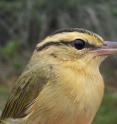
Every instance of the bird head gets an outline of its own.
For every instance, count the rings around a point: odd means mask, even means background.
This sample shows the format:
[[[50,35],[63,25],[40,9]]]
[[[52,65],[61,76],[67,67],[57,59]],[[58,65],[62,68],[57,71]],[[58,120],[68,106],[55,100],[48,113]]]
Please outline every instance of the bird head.
[[[65,63],[70,62],[75,64],[76,63],[80,63],[81,68],[83,66],[92,65],[93,68],[93,65],[99,67],[100,63],[109,55],[116,53],[117,53],[117,42],[114,42],[104,41],[103,38],[96,34],[84,29],[74,28],[72,29],[66,29],[60,30],[52,34],[47,37],[41,42],[37,45],[36,50],[37,54],[40,54],[42,58],[43,57],[47,58],[50,57],[58,61],[62,61]]]

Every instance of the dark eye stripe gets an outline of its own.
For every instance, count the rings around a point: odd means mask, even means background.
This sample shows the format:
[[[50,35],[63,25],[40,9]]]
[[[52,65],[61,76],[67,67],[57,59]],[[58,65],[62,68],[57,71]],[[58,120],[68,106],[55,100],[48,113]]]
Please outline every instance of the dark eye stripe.
[[[45,44],[41,46],[36,48],[37,51],[40,51],[49,47],[49,46],[53,46],[54,45],[55,46],[64,45],[62,44],[67,45],[71,46],[70,45],[73,47],[74,47],[74,44],[75,40],[70,42],[65,41],[55,42],[52,41]],[[85,42],[85,48],[95,48],[96,46],[92,44],[90,44],[87,42]]]
[[[42,46],[36,48],[37,51],[40,51],[44,49],[49,47],[50,46],[54,46],[52,45],[57,46],[61,44],[61,42],[51,42],[53,41],[47,43]]]

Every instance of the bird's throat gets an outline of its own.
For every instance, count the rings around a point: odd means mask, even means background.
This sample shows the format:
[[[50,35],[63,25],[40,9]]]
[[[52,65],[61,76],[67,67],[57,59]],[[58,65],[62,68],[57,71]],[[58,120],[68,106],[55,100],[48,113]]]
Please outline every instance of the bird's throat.
[[[104,85],[102,77],[98,69],[96,68],[85,68],[80,69],[72,66],[72,67],[65,65],[65,68],[62,67],[62,71],[63,72],[59,73],[64,75],[61,75],[63,83],[62,85],[65,85],[62,87],[64,87],[63,91],[65,94],[70,100],[71,104],[71,108],[67,108],[69,109],[72,109],[77,116],[77,123],[75,124],[90,124],[92,121],[99,107],[103,97],[104,89]]]

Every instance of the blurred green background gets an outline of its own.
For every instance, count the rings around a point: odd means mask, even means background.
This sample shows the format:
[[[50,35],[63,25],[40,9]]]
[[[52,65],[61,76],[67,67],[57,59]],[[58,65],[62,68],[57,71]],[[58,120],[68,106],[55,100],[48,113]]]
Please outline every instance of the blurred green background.
[[[88,29],[97,33],[101,35],[104,39],[117,41],[117,0],[57,0],[59,1],[51,0],[0,0],[0,110],[4,109],[3,108],[11,88],[13,83],[17,80],[17,78],[21,73],[23,69],[28,61],[34,49],[36,44],[45,36],[49,34],[57,29],[71,27],[80,27]],[[103,63],[100,69],[104,77],[106,87],[105,88],[105,94],[103,102],[101,107],[97,114],[93,124],[117,124],[117,56],[114,56],[107,59]]]

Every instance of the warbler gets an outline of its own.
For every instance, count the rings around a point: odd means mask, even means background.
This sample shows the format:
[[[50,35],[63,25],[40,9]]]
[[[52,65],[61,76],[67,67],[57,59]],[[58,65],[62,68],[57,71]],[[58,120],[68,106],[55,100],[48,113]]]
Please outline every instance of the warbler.
[[[59,30],[48,36],[38,43],[28,64],[21,75],[18,79],[14,85],[10,95],[1,116],[1,120],[0,124],[91,124],[100,105],[103,97],[104,91],[104,82],[99,70],[99,67],[102,61],[109,55],[116,54],[117,52],[117,42],[105,41],[98,35],[90,31],[84,29],[78,28],[72,28],[68,29],[63,29]]]

